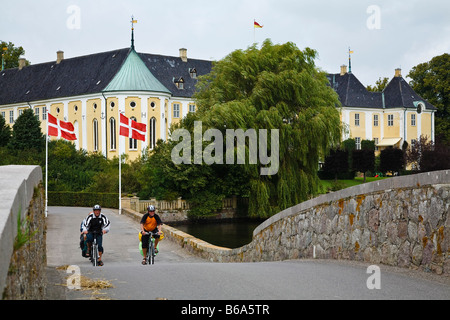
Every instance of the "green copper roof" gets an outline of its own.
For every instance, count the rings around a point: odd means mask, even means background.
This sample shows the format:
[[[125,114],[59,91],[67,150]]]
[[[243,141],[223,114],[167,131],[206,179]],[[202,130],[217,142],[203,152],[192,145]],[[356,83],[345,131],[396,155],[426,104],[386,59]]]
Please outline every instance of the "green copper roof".
[[[160,83],[150,71],[135,50],[131,49],[125,61],[119,71],[105,88],[102,92],[121,91],[149,91],[156,92],[171,93],[165,86]]]

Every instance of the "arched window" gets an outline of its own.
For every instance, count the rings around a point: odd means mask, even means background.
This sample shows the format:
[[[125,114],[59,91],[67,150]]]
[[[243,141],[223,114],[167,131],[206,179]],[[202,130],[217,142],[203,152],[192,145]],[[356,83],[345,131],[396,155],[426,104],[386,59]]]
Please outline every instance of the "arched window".
[[[157,118],[153,117],[150,119],[149,128],[149,144],[151,151],[156,145],[156,119]]]
[[[98,136],[98,123],[97,119],[94,118],[93,121],[93,151],[96,152],[98,151],[98,141],[99,143]]]
[[[129,138],[129,150],[137,150],[137,140],[132,138]],[[136,118],[134,117],[129,118],[134,121],[136,121]]]
[[[109,121],[110,127],[110,149],[112,150],[116,150],[116,122],[115,118],[111,117]]]

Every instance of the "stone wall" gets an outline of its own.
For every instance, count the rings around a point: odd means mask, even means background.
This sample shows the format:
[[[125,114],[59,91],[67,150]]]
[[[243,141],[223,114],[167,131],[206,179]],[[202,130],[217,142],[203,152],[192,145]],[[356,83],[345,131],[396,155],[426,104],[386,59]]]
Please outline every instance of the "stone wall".
[[[392,178],[357,186],[318,197],[285,210],[267,220],[255,229],[252,242],[240,248],[232,249],[216,247],[172,228],[166,228],[166,236],[177,242],[191,252],[211,261],[224,262],[238,262],[269,261],[304,258],[343,259],[362,261],[375,264],[382,264],[431,271],[440,274],[450,275],[450,173],[449,170]]]
[[[7,300],[16,300],[31,299],[36,300],[45,298],[46,290],[46,242],[45,197],[42,184],[42,172],[40,167],[34,166],[2,166],[0,170],[0,195],[0,236],[1,240],[0,285],[1,298]],[[21,227],[17,228],[20,220]]]

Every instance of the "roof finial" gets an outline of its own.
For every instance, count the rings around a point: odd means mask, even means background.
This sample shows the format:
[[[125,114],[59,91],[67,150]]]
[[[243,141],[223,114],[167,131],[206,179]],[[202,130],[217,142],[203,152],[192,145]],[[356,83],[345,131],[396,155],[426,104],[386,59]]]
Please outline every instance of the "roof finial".
[[[131,49],[135,50],[134,41],[134,24],[137,23],[137,20],[135,20],[133,15],[132,14],[131,21],[132,32],[131,43]]]
[[[349,72],[347,73],[351,73],[352,72],[351,69],[351,53],[352,55],[353,51],[352,52],[349,46]]]

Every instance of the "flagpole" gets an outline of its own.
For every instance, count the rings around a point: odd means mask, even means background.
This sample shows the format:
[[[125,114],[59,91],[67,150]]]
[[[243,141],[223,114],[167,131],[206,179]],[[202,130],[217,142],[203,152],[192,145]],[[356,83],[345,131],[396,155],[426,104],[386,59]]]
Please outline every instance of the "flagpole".
[[[46,170],[45,177],[46,175],[45,186],[45,216],[47,219],[48,213],[48,110],[46,110],[47,115],[46,126]]]
[[[253,44],[257,43],[256,42],[255,33],[255,28],[256,30],[255,25],[256,20],[254,18],[254,23],[253,27],[254,33],[254,40]]]
[[[123,214],[122,213],[121,196],[121,151],[120,147],[121,143],[121,137],[119,133],[118,149],[119,161],[119,215]],[[119,111],[119,124],[120,122],[120,109]],[[120,128],[120,125],[119,126]]]

